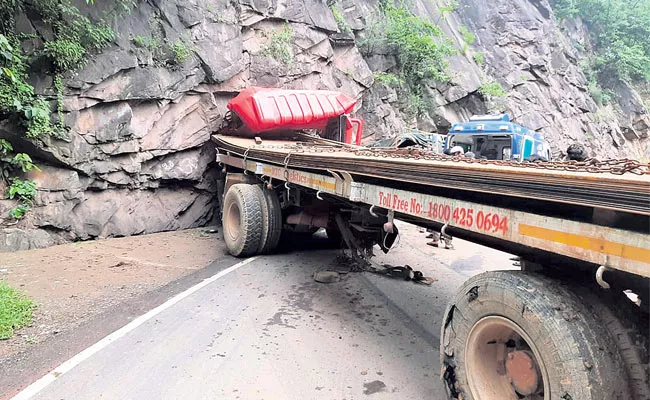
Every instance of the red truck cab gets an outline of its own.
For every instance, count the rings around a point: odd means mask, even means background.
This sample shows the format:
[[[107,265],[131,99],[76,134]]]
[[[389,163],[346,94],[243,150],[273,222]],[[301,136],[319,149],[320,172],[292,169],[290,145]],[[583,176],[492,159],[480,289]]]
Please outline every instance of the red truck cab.
[[[340,92],[324,90],[293,90],[252,87],[243,91],[229,102],[228,109],[236,115],[241,124],[237,125],[235,130],[240,134],[257,135],[263,133],[267,136],[273,136],[274,133],[310,129],[321,131],[321,137],[360,146],[363,132],[364,124],[362,119],[348,118],[356,104],[356,100]]]

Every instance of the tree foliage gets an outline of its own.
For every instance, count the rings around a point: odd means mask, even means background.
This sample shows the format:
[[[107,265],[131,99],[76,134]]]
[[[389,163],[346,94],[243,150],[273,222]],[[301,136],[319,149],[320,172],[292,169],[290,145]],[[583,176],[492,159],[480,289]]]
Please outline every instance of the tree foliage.
[[[388,44],[396,50],[399,71],[405,80],[412,84],[424,79],[433,79],[439,81],[447,81],[450,77],[445,73],[448,66],[448,57],[455,53],[451,39],[447,38],[439,27],[421,17],[415,15],[405,7],[387,3],[383,10],[386,17],[386,37]]]
[[[558,0],[555,5],[558,18],[562,19],[579,17],[586,23],[590,30],[593,43],[597,54],[593,62],[593,67],[601,80],[607,80],[613,77],[629,81],[641,81],[650,82],[650,0]]]
[[[291,64],[294,56],[291,43],[292,43],[294,34],[290,25],[286,21],[281,29],[275,29],[267,35],[268,41],[262,51],[262,53],[275,59],[287,65]]]
[[[60,74],[74,70],[84,65],[88,56],[105,48],[115,39],[114,31],[101,19],[93,22],[86,16],[69,0],[0,0],[0,120],[12,120],[24,126],[24,135],[32,140],[44,135],[62,136],[65,132],[63,117],[63,86]],[[0,138],[0,178],[8,188],[5,194],[7,198],[19,201],[18,205],[9,212],[9,216],[16,219],[22,218],[34,201],[37,191],[35,181],[19,179],[20,174],[38,168],[27,153],[15,153],[12,144]],[[57,97],[56,106],[58,114],[58,124],[53,122],[50,100],[36,94],[30,82],[30,73],[44,73],[54,75],[53,84]],[[22,12],[32,17],[38,16],[49,32],[40,36],[16,31],[16,17]],[[104,18],[113,18],[121,13],[130,11],[134,4],[132,0],[113,0]],[[25,52],[22,45],[26,39],[40,39],[36,43],[43,43],[40,47]],[[180,57],[184,56],[179,48]]]
[[[424,85],[429,81],[445,82],[450,79],[447,70],[449,63],[449,57],[456,52],[451,41],[438,26],[420,16],[415,15],[403,4],[397,5],[389,1],[384,3],[380,10],[380,15],[375,17],[368,26],[365,39],[358,43],[362,51],[368,57],[380,49],[387,50],[396,58],[397,66],[388,75],[396,78],[387,80],[383,74],[378,81],[382,83],[388,82],[394,85],[399,83],[402,93],[403,105],[402,110],[408,114],[414,116],[422,112],[426,104],[423,100]]]
[[[507,92],[499,82],[491,80],[492,81],[487,81],[483,83],[479,89],[479,93],[484,97],[488,99],[497,98],[503,98],[507,96]]]

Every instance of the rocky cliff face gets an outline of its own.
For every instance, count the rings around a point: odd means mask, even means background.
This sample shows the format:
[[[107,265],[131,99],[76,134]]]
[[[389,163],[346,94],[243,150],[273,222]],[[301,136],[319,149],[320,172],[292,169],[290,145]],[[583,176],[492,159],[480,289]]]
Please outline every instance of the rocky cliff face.
[[[138,234],[198,226],[212,221],[215,215],[214,150],[209,141],[210,134],[217,129],[226,111],[225,105],[236,92],[251,85],[340,90],[361,99],[358,114],[367,119],[366,141],[391,136],[414,124],[399,111],[398,96],[393,87],[375,82],[373,73],[388,71],[396,64],[391,54],[362,54],[357,44],[367,33],[366,27],[378,4],[372,0],[340,0],[336,5],[352,32],[342,33],[329,5],[321,0],[184,0],[151,0],[139,3],[132,13],[112,23],[119,37],[111,48],[92,58],[82,70],[65,77],[65,124],[71,128],[67,139],[46,138],[35,144],[20,139],[16,129],[0,122],[0,137],[10,138],[19,149],[34,155],[43,169],[30,177],[40,183],[36,204],[26,218],[15,224],[8,220],[0,220],[0,252],[46,246],[67,241]],[[488,111],[508,111],[518,122],[547,134],[557,156],[571,142],[582,141],[594,156],[646,158],[650,123],[638,92],[622,84],[617,107],[599,108],[588,94],[587,84],[577,64],[581,56],[571,42],[584,39],[584,28],[574,23],[561,30],[546,0],[502,0],[491,2],[464,0],[456,12],[441,17],[436,1],[416,1],[411,6],[415,13],[436,22],[454,39],[461,53],[451,60],[452,82],[428,86],[429,112],[416,121],[422,130],[446,133],[451,123]],[[493,77],[509,91],[504,101],[486,101],[478,92],[482,84]],[[184,44],[192,55],[178,63],[156,50],[155,41]],[[39,36],[49,35],[42,24],[23,15],[18,20],[21,31]],[[53,97],[51,77],[43,76],[33,85],[42,93]],[[478,41],[472,46],[464,45],[461,24],[475,33]],[[0,218],[6,217],[11,201],[0,201]],[[475,60],[478,52],[484,52],[485,63],[479,66]],[[101,15],[101,1],[91,11]]]

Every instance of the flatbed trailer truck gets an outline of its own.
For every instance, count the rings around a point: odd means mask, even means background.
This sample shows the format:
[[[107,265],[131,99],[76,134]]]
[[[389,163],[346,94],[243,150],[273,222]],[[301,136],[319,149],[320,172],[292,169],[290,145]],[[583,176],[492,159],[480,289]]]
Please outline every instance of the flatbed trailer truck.
[[[593,160],[582,163],[524,163],[461,159],[410,149],[371,149],[294,132],[276,139],[247,138],[218,134],[213,137],[221,170],[218,185],[225,242],[231,254],[242,257],[273,252],[288,228],[326,229],[328,237],[361,258],[368,256],[376,244],[387,253],[398,234],[395,219],[442,232],[520,256],[522,270],[489,272],[472,277],[450,298],[442,321],[440,338],[441,376],[450,399],[477,400],[573,400],[650,399],[648,359],[648,302],[650,295],[650,166],[627,160],[599,162]]]

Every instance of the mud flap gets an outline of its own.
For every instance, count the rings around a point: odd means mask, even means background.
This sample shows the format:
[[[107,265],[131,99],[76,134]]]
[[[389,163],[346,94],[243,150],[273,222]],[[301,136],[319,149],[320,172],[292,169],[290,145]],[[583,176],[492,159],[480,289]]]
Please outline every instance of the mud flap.
[[[393,223],[392,230],[389,232],[381,231],[381,239],[379,242],[379,246],[386,255],[395,242],[399,234],[398,228]]]

